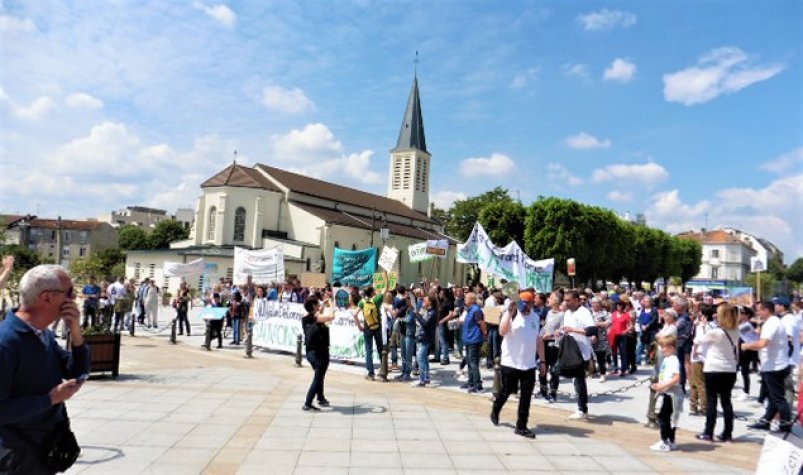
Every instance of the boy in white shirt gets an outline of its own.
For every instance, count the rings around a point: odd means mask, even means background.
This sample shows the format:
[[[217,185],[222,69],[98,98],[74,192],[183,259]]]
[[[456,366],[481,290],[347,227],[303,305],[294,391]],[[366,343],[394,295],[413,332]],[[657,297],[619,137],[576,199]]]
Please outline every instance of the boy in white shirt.
[[[659,337],[658,342],[663,354],[658,376],[658,382],[651,385],[661,406],[657,416],[661,440],[649,447],[651,450],[665,452],[676,450],[675,437],[679,416],[682,411],[683,394],[679,385],[680,381],[680,362],[676,355],[677,338],[671,335]]]

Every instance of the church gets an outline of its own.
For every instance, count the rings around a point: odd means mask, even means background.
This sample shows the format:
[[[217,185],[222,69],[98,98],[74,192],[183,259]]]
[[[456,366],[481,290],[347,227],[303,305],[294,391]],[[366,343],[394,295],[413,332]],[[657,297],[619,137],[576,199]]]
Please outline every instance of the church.
[[[380,254],[384,244],[400,250],[394,269],[400,283],[406,285],[426,278],[439,279],[441,283],[462,283],[465,276],[464,265],[456,262],[456,242],[444,234],[443,224],[432,217],[430,198],[430,154],[427,148],[417,78],[414,78],[396,145],[390,152],[387,196],[382,196],[320,180],[264,164],[249,166],[233,163],[202,183],[189,239],[172,243],[170,250],[129,251],[126,264],[126,276],[139,279],[150,277],[172,292],[178,287],[180,279],[163,277],[162,268],[164,261],[187,262],[202,258],[217,266],[207,273],[211,281],[232,276],[234,246],[255,249],[280,247],[284,253],[285,273],[299,275],[304,272],[324,273],[330,282],[334,249],[357,250],[376,247]],[[449,240],[448,256],[421,262],[410,262],[407,247],[426,240]],[[189,281],[192,287],[201,287],[199,282]]]

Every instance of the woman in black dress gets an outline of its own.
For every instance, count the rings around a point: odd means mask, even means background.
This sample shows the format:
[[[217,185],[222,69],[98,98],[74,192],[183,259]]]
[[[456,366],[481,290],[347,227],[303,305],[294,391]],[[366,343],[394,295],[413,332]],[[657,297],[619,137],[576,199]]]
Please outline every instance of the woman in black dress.
[[[326,323],[334,319],[334,301],[327,302],[333,312],[324,315],[323,306],[317,296],[311,296],[305,301],[304,305],[307,315],[302,318],[302,327],[304,332],[306,349],[306,358],[314,371],[314,377],[306,396],[305,403],[302,409],[306,411],[320,411],[319,407],[313,405],[313,398],[317,396],[319,406],[328,406],[329,402],[324,395],[324,381],[326,372],[328,368],[330,359],[329,350],[330,342],[329,329]]]

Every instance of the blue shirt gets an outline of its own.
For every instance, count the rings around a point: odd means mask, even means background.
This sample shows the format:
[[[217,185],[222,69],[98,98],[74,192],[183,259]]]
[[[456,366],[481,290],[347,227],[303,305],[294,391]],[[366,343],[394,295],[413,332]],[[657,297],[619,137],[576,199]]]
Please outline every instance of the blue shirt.
[[[90,360],[90,350],[86,344],[74,348],[71,354],[58,345],[52,332],[46,329],[39,338],[35,330],[13,312],[9,312],[4,321],[0,323],[0,446],[13,447],[26,446],[9,426],[39,443],[49,436],[57,424],[63,422],[67,417],[64,402],[53,406],[48,393],[65,379],[71,379],[89,372]]]
[[[474,303],[469,309],[466,316],[463,327],[463,343],[467,345],[470,344],[481,344],[484,340],[482,332],[478,322],[483,321],[484,317],[482,310],[478,304]]]

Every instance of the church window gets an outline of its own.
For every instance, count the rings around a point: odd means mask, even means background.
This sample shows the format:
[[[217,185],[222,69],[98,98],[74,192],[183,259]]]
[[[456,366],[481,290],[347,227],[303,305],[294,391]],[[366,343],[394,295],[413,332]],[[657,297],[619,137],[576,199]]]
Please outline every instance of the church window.
[[[215,238],[216,217],[217,211],[215,206],[212,206],[209,211],[207,226],[207,240],[214,240]]]
[[[244,237],[246,220],[246,211],[244,207],[238,207],[235,212],[234,225],[234,230],[233,241],[244,241]]]

